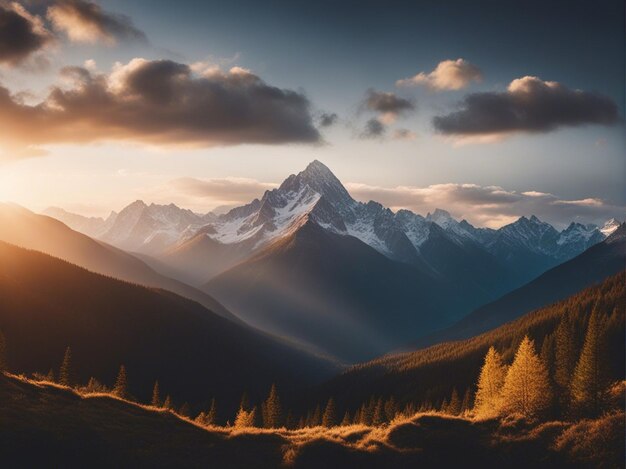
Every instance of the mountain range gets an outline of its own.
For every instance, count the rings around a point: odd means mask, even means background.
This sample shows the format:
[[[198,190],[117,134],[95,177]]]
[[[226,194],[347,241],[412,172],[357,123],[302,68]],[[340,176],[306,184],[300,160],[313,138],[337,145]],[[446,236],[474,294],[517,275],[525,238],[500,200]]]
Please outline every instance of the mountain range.
[[[397,348],[455,323],[473,310],[496,299],[602,241],[619,224],[614,219],[601,228],[573,222],[561,232],[534,216],[524,217],[497,230],[474,227],[465,220],[458,221],[441,208],[423,217],[405,209],[395,212],[374,201],[357,202],[327,167],[315,160],[304,171],[288,177],[278,188],[265,192],[263,197],[223,214],[196,214],[171,204],[167,206],[135,202],[105,219],[81,218],[53,208],[45,212],[72,227],[133,254],[162,275],[187,283],[215,298],[238,318],[267,332],[284,336],[316,351],[349,363],[368,359]]]

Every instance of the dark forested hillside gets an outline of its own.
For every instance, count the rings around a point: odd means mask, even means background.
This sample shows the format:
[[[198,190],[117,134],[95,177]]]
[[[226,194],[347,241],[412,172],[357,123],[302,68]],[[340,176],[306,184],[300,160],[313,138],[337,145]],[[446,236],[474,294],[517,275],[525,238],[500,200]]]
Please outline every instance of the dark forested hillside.
[[[603,359],[606,365],[609,380],[624,379],[624,337],[626,297],[626,273],[622,272],[607,279],[599,285],[587,289],[562,301],[530,313],[514,321],[473,338],[461,341],[443,343],[413,352],[390,355],[352,368],[323,386],[313,398],[311,405],[315,405],[315,401],[324,402],[332,395],[338,402],[353,411],[362,403],[376,397],[387,399],[392,398],[401,405],[412,403],[418,407],[424,404],[438,408],[442,401],[450,398],[454,390],[462,397],[468,389],[472,396],[486,352],[492,345],[498,350],[506,363],[510,363],[522,339],[526,335],[533,339],[539,353],[553,374],[558,363],[557,355],[562,355],[559,343],[559,335],[566,338],[571,345],[567,360],[575,365],[579,358],[592,311],[596,311],[603,321],[602,341],[605,345]]]
[[[66,347],[71,347],[73,369],[77,382],[84,383],[92,376],[108,385],[112,384],[121,364],[125,364],[130,392],[143,401],[149,399],[155,379],[159,381],[163,395],[170,394],[178,405],[186,401],[203,406],[214,396],[222,407],[235,406],[244,390],[255,396],[266,393],[273,381],[289,396],[300,386],[333,370],[328,362],[313,357],[273,338],[218,316],[196,303],[163,290],[149,289],[92,273],[68,263],[37,252],[26,250],[0,242],[0,329],[6,338],[9,369],[21,372],[58,372]]]
[[[50,217],[37,214],[16,205],[0,203],[0,240],[28,249],[36,250],[67,261],[94,272],[150,287],[163,288],[200,303],[217,314],[232,320],[238,320],[217,301],[207,294],[181,282],[160,274],[141,260],[126,252],[73,230],[59,221]]]

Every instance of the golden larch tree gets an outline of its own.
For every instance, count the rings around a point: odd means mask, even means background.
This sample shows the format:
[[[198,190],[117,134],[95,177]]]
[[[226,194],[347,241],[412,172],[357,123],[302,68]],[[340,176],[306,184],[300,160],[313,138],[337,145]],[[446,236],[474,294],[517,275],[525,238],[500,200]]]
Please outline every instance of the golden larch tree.
[[[545,413],[551,404],[552,392],[547,368],[537,354],[532,340],[525,336],[516,353],[513,363],[507,372],[502,392],[502,409],[505,413],[522,415],[529,418],[537,417]]]
[[[475,405],[474,409],[477,416],[486,418],[496,416],[500,408],[502,390],[506,375],[506,365],[504,364],[500,355],[492,345],[489,349],[485,357],[483,366],[481,370],[478,382],[478,387],[475,398]]]

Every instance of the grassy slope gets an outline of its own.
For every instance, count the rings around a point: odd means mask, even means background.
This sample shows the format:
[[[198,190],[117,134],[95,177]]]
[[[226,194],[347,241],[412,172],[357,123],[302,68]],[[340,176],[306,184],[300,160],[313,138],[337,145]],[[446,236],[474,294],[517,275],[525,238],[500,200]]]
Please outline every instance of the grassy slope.
[[[552,422],[536,426],[520,421],[474,421],[431,414],[421,414],[383,428],[360,426],[306,429],[297,431],[252,429],[236,431],[231,429],[200,427],[171,413],[138,405],[105,395],[81,396],[66,388],[0,374],[0,458],[2,467],[164,467],[271,468],[283,467],[306,468],[327,468],[498,467],[505,463],[510,468],[544,467],[622,467],[624,415],[617,412],[600,420],[571,424]]]

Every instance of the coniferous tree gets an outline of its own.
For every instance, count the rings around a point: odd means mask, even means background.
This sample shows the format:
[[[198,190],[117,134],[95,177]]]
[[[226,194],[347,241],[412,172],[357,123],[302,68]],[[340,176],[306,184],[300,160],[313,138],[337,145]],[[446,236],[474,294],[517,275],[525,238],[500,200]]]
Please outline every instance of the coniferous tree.
[[[554,375],[554,365],[555,361],[554,356],[554,345],[555,341],[554,334],[547,334],[544,338],[542,344],[540,355],[540,357],[546,367],[551,378],[551,380]]]
[[[447,413],[448,409],[448,403],[447,398],[444,398],[440,405],[438,407],[439,411],[443,413]]]
[[[153,390],[151,402],[151,405],[155,407],[161,407],[161,401],[159,385],[158,380],[156,380],[154,385]]]
[[[163,408],[168,410],[172,410],[173,406],[172,400],[170,395],[167,395],[165,400],[163,404]]]
[[[321,424],[321,409],[319,404],[317,404],[312,414],[311,418],[311,422],[310,426],[314,427],[322,425]]]
[[[463,414],[467,412],[471,409],[471,392],[470,388],[467,388],[462,401],[461,406],[461,414]]]
[[[382,398],[379,398],[376,402],[372,416],[372,426],[381,426],[384,422],[385,424],[384,406]]]
[[[212,426],[212,425],[216,425],[217,419],[217,412],[216,401],[214,397],[213,399],[212,397],[210,406],[205,416],[205,425]]]
[[[188,418],[191,417],[191,411],[189,403],[185,402],[181,407],[178,413],[180,415]]]
[[[250,410],[251,407],[249,397],[247,392],[245,391],[244,391],[241,398],[239,407],[244,409],[245,410]]]
[[[197,424],[204,425],[202,426],[207,425],[206,422],[207,415],[205,412],[201,411],[195,418],[194,420]]]
[[[323,414],[322,419],[322,426],[329,428],[335,426],[337,422],[335,402],[332,396],[328,401]]]
[[[125,366],[121,365],[119,370],[113,390],[113,394],[121,398],[128,398],[127,383],[127,376]]]
[[[312,425],[312,421],[313,411],[311,410],[309,410],[306,415],[306,417],[304,421],[304,426],[307,427],[311,427]]]
[[[0,374],[3,372],[8,370],[7,358],[6,349],[6,339],[4,335],[0,329]]]
[[[298,422],[298,429],[302,429],[306,427],[306,422],[305,417],[303,417],[301,416]]]
[[[392,395],[385,403],[384,405],[384,409],[385,417],[387,422],[391,422],[395,417],[397,412],[397,407],[395,399]]]
[[[46,377],[46,380],[50,382],[55,382],[55,377],[54,370],[51,368],[48,373]]]
[[[81,390],[88,393],[103,393],[108,391],[108,390],[105,385],[104,385],[98,381],[98,380],[93,377],[91,377],[88,382],[86,386]]]
[[[605,319],[595,307],[590,317],[580,357],[575,368],[571,384],[572,407],[575,412],[591,416],[597,416],[601,411],[609,383],[607,369],[606,344],[604,340],[605,332]]]
[[[506,373],[506,367],[502,361],[500,354],[499,354],[492,345],[489,349],[485,357],[483,366],[481,370],[478,382],[478,387],[475,398],[475,410],[477,415],[481,417],[492,417],[497,415],[500,407],[502,389],[504,384]]]
[[[557,386],[559,399],[562,409],[568,405],[570,396],[570,386],[577,360],[575,327],[570,314],[564,314],[555,332],[555,348],[554,379]]]
[[[551,403],[552,393],[547,369],[535,351],[534,342],[525,335],[516,353],[513,363],[507,372],[502,393],[502,408],[504,412],[519,414],[528,417],[537,417],[546,412]]]
[[[297,424],[295,416],[292,410],[291,409],[287,412],[287,416],[285,420],[285,427],[288,429],[293,429],[295,428]]]
[[[358,408],[355,412],[352,422],[355,424],[361,424],[362,422],[362,408]]]
[[[372,396],[368,402],[363,404],[361,411],[361,423],[365,425],[372,425],[373,418],[376,404],[376,399]]]
[[[267,399],[264,404],[263,423],[265,428],[279,428],[282,424],[282,413],[280,401],[275,384],[273,384]]]
[[[454,415],[459,415],[461,412],[461,401],[458,393],[455,387],[453,389],[450,400],[447,407],[447,413]]]
[[[340,424],[342,426],[348,426],[352,424],[352,422],[349,411],[346,411]]]
[[[65,351],[63,360],[60,368],[59,375],[59,383],[65,386],[70,386],[74,383],[72,357],[71,348],[68,346]]]
[[[234,426],[238,428],[242,428],[253,427],[255,426],[256,414],[256,407],[252,408],[250,411],[246,411],[243,407],[240,407],[238,412],[236,416]]]

